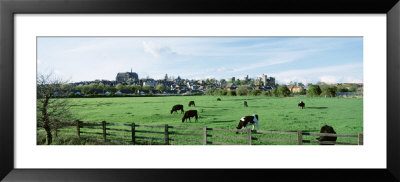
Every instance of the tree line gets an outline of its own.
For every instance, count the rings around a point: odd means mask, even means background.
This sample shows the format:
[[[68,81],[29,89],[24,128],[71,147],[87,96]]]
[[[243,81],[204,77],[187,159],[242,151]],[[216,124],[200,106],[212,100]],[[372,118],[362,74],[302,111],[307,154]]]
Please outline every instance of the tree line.
[[[266,91],[257,90],[257,89],[252,90],[245,86],[239,86],[236,90],[214,89],[210,89],[206,90],[206,95],[219,96],[268,96],[283,97],[287,97],[297,95],[304,95],[312,97],[322,96],[325,97],[335,97],[338,92],[357,92],[357,87],[352,86],[349,88],[343,85],[338,86],[330,85],[322,85],[322,86],[315,84],[308,84],[308,90],[302,88],[299,92],[291,92],[287,85],[280,85],[276,88]]]

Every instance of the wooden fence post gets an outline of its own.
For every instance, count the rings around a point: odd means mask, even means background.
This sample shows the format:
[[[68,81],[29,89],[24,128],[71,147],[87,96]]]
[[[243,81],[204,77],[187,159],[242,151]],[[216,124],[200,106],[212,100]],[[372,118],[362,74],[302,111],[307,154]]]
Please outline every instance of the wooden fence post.
[[[103,137],[105,143],[106,141],[106,121],[102,121],[103,133]]]
[[[168,124],[165,124],[165,145],[169,145],[169,137],[168,128]]]
[[[207,127],[205,126],[203,126],[203,145],[207,145]]]
[[[134,146],[136,144],[135,137],[135,123],[132,123],[131,130],[132,136],[132,140]]]
[[[363,134],[361,133],[359,134],[358,135],[358,145],[363,145]]]
[[[79,139],[80,137],[80,121],[78,120],[76,120],[77,131],[77,135]]]
[[[247,137],[248,141],[248,145],[252,145],[252,140],[251,133],[251,129],[247,129],[247,133],[248,139]]]
[[[302,132],[300,129],[298,132],[297,130],[298,140],[298,145],[302,145]]]

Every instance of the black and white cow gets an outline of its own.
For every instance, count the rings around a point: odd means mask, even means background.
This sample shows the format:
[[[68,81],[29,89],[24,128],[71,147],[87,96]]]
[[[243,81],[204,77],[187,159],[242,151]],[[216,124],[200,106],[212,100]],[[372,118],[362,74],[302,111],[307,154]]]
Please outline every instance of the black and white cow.
[[[252,126],[252,130],[254,130],[254,126],[255,124],[257,125],[257,129],[259,129],[259,118],[257,114],[253,114],[252,116],[246,116],[241,118],[239,122],[237,127],[235,128],[237,128],[236,135],[239,131],[239,129],[245,129],[246,127],[247,126],[251,124]]]
[[[305,105],[306,104],[302,101],[301,100],[298,104],[298,108],[299,107],[302,109],[304,109]]]

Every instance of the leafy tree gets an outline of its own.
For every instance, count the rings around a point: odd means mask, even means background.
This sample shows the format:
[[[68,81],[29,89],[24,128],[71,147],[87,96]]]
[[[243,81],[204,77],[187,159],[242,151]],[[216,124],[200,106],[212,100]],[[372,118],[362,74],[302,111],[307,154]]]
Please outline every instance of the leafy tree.
[[[327,97],[334,97],[336,96],[336,92],[337,88],[334,86],[323,86],[321,90],[322,90],[321,95]]]
[[[157,85],[155,89],[161,92],[165,90],[165,86],[162,84],[158,84],[160,85]]]
[[[299,94],[302,95],[306,95],[306,90],[303,88],[301,88]]]
[[[65,83],[67,84],[62,84],[60,88],[61,88],[61,90],[69,92],[70,91],[73,89],[73,85],[71,84]]]
[[[90,90],[94,90],[98,89],[98,84],[94,83],[92,83],[89,85],[90,89]]]
[[[352,85],[349,89],[349,92],[356,92],[357,91],[357,87],[353,86]]]
[[[322,92],[320,86],[318,85],[309,84],[308,86],[308,90],[306,92],[307,96],[316,97],[314,96],[319,96],[321,93]]]
[[[237,90],[239,92],[237,94],[241,96],[244,96],[248,94],[248,90],[246,86],[239,86]]]
[[[82,93],[87,94],[88,94],[90,90],[90,86],[88,85],[83,85],[81,91]]]
[[[282,86],[278,86],[277,91],[279,96],[281,96],[285,97],[290,96],[290,92],[289,88],[285,85],[280,85]]]
[[[120,90],[121,90],[125,89],[124,85],[120,83],[118,83],[115,88],[119,91]]]
[[[104,89],[107,91],[111,94],[115,93],[117,90],[114,86],[108,85],[106,85]]]
[[[241,80],[240,83],[240,85],[244,85],[248,84],[248,81],[246,80]]]
[[[98,85],[98,89],[103,90],[104,92],[105,88],[105,87],[103,83],[99,83]]]
[[[339,85],[337,88],[337,92],[349,92],[348,88],[342,85]]]
[[[51,144],[53,139],[52,132],[62,125],[61,121],[70,120],[72,117],[70,109],[69,99],[61,98],[60,96],[61,85],[67,83],[61,79],[54,76],[53,73],[46,74],[38,73],[37,78],[37,125],[45,130],[46,134],[46,141],[47,145]]]
[[[146,85],[142,87],[143,88],[141,89],[146,91],[151,89],[151,86],[150,85]]]
[[[279,95],[279,94],[277,89],[273,89],[272,91],[272,95],[276,97],[280,96]]]

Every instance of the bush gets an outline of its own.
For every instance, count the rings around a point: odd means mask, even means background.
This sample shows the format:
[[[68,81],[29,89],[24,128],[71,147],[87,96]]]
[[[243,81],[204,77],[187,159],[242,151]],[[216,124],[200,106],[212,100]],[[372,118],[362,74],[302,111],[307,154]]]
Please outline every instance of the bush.
[[[262,91],[261,94],[263,96],[272,96],[272,92],[270,91]]]
[[[280,85],[282,86],[278,86],[277,91],[279,96],[287,97],[290,96],[290,91],[286,85]]]
[[[319,86],[320,85],[315,85],[309,84],[308,90],[306,92],[307,96],[316,97],[314,96],[319,96],[321,93],[322,92]]]
[[[214,90],[210,89],[207,89],[206,91],[206,95],[214,95]]]
[[[250,91],[249,95],[254,96],[262,95],[260,94],[263,93],[259,90],[254,90]]]
[[[237,94],[241,96],[246,96],[248,94],[248,90],[246,86],[239,86],[239,88],[237,90],[238,93]]]
[[[236,91],[232,90],[234,91],[228,91],[227,94],[229,96],[236,96],[237,95]]]
[[[228,92],[226,91],[228,90],[222,90],[220,91],[222,96],[226,96]]]
[[[272,91],[272,95],[276,97],[278,97],[279,96],[278,91],[277,89],[273,89]]]
[[[322,87],[322,90],[321,95],[327,97],[334,97],[336,96],[336,92],[337,88],[334,86],[326,86]]]

